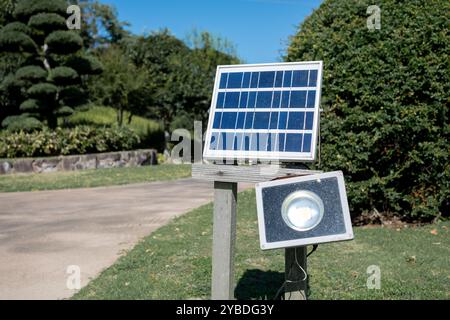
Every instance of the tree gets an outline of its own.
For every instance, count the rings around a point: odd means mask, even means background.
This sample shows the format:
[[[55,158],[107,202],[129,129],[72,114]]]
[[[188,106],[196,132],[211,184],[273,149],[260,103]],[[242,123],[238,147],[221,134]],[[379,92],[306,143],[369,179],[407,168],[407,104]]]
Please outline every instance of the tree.
[[[175,129],[175,125],[183,124],[185,129],[193,128],[193,120],[206,121],[211,99],[211,94],[217,65],[238,63],[239,61],[236,57],[222,52],[214,47],[213,43],[221,43],[208,33],[205,32],[195,38],[195,46],[190,47],[175,37],[167,29],[141,37],[131,37],[122,42],[127,54],[137,66],[146,69],[148,76],[147,82],[152,96],[148,98],[149,104],[147,112],[148,117],[159,119],[163,122],[166,131]]]
[[[104,68],[104,72],[100,78],[96,81],[91,83],[93,94],[101,104],[111,106],[117,110],[117,120],[119,127],[123,124],[125,111],[129,111],[128,123],[130,123],[133,115],[139,113],[139,110],[146,107],[145,97],[147,92],[147,87],[146,83],[147,75],[143,69],[137,68],[118,46],[111,46],[103,51],[100,57]]]
[[[347,178],[350,204],[355,215],[365,211],[393,212],[411,218],[431,218],[449,214],[450,185],[449,146],[449,105],[448,94],[450,90],[450,41],[448,25],[448,0],[399,2],[392,0],[378,1],[381,11],[381,30],[367,30],[367,8],[374,3],[367,0],[326,0],[300,27],[299,32],[292,37],[286,56],[286,61],[324,60],[324,70],[322,104],[324,111],[321,123],[322,143],[321,164],[317,167],[324,170],[343,170]]]
[[[170,34],[167,29],[147,36],[129,38],[122,43],[126,53],[137,67],[142,68],[148,73],[148,84],[152,95],[148,97],[150,103],[146,111],[146,115],[151,118],[158,119],[162,122],[166,131],[170,129],[170,124],[173,120],[178,110],[183,108],[186,104],[183,87],[188,84],[180,80],[181,69],[190,52],[189,48],[180,40]]]
[[[84,45],[87,48],[92,49],[113,44],[117,44],[130,34],[124,28],[130,25],[126,22],[120,21],[117,16],[117,12],[114,7],[100,2],[96,0],[81,0],[77,1],[80,6],[82,14],[82,21],[80,34],[83,39]]]
[[[213,90],[214,80],[218,65],[229,65],[242,63],[237,56],[235,48],[228,40],[216,37],[206,31],[200,32],[194,31],[188,37],[188,43],[191,47],[190,62],[187,66],[187,71],[191,86],[190,91],[190,107],[188,113],[195,114],[200,121],[206,126],[208,118],[211,101],[211,94]]]
[[[14,8],[16,0],[0,0],[0,26],[3,26],[8,22],[12,20],[12,15]]]
[[[82,50],[83,42],[79,34],[75,31],[68,30],[66,24],[67,9],[68,3],[62,0],[18,0],[13,11],[14,22],[7,23],[0,31],[0,50],[13,58],[19,56],[21,57],[20,67],[10,71],[9,75],[3,79],[0,89],[10,95],[14,88],[20,88],[21,95],[17,102],[18,109],[18,115],[6,118],[3,122],[3,126],[18,128],[22,125],[26,128],[41,126],[44,120],[51,129],[57,127],[57,118],[67,116],[73,113],[74,109],[86,103],[86,95],[82,88],[82,84],[85,76],[101,72],[101,67],[93,57],[83,54]]]

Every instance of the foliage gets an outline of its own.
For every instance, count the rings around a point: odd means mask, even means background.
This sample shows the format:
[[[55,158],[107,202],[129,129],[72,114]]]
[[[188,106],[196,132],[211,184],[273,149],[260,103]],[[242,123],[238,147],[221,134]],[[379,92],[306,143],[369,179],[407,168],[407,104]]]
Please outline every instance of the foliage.
[[[150,117],[159,119],[163,122],[165,130],[169,130],[173,121],[188,114],[188,119],[193,119],[206,121],[210,103],[213,81],[216,70],[217,64],[232,64],[240,62],[237,58],[220,51],[210,45],[213,41],[206,42],[197,41],[197,47],[190,48],[182,41],[171,35],[167,29],[159,32],[155,32],[147,36],[130,38],[122,43],[127,54],[138,68],[143,68],[148,74],[147,81],[150,95],[148,108],[144,114]],[[210,34],[204,32],[203,39],[214,39]]]
[[[124,116],[125,110],[129,112],[128,124],[131,120],[133,114],[139,113],[139,109],[146,107],[146,102],[145,95],[148,94],[148,88],[146,80],[147,76],[146,72],[141,68],[137,68],[127,57],[118,46],[112,46],[106,50],[101,54],[100,59],[104,68],[104,72],[99,79],[91,84],[91,90],[95,92],[96,100],[101,104],[111,106],[117,110],[117,122],[120,127],[124,122]]]
[[[51,75],[51,79],[56,82],[58,83],[67,84],[72,84],[77,82],[75,81],[79,80],[79,78],[78,73],[73,69],[69,67],[65,67],[63,66],[61,67],[57,67],[52,70]]]
[[[97,75],[102,73],[103,67],[99,61],[99,60],[94,57],[90,55],[80,55],[78,56],[72,56],[66,61],[65,66],[70,67],[75,70],[80,74],[93,75]]]
[[[162,126],[158,122],[137,116],[133,116],[130,123],[126,123],[123,125],[131,129],[139,135],[141,142],[140,148],[154,148],[160,151],[164,150],[164,134]],[[110,107],[91,106],[88,110],[81,112],[77,112],[75,113],[67,119],[66,126],[73,126],[86,125],[94,127],[117,127],[117,111]],[[132,115],[128,112],[124,112],[124,118],[128,119]]]
[[[32,117],[21,115],[16,116],[11,116],[2,121],[2,125],[9,128],[12,132],[21,130],[26,132],[31,131],[42,129],[42,123],[36,119]],[[23,103],[24,109],[31,108],[37,108],[37,106],[32,104],[35,100],[28,100]]]
[[[381,30],[368,30],[366,8],[373,3],[367,0],[326,0],[300,27],[298,33],[292,37],[286,56],[286,61],[324,60],[324,70],[322,104],[324,111],[321,122],[322,143],[321,162],[318,168],[325,170],[343,169],[347,179],[349,197],[353,213],[358,214],[364,211],[394,212],[410,218],[428,218],[449,214],[450,185],[449,146],[449,102],[448,95],[450,91],[450,41],[448,25],[448,0],[399,2],[392,0],[378,1],[381,11]]]
[[[36,50],[36,45],[32,38],[26,34],[21,32],[8,31],[8,27],[5,32],[3,29],[0,35],[0,49],[3,51],[15,51],[28,53]]]
[[[102,3],[96,0],[82,0],[78,2],[80,3],[82,20],[81,27],[81,34],[85,47],[91,49],[106,46],[112,44],[118,44],[120,41],[129,36],[129,34],[124,28],[130,25],[126,22],[119,21],[116,9],[110,5]]]
[[[15,21],[17,22],[12,22],[6,25],[1,29],[3,33],[4,32],[21,32],[27,35],[31,35],[32,33],[32,29],[25,24],[20,22]]]
[[[83,44],[82,39],[79,35],[72,31],[54,31],[47,37],[45,41],[49,48],[50,53],[62,54],[73,53],[81,49]]]
[[[31,66],[26,66],[21,68],[17,70],[16,75],[16,79],[22,80],[35,81],[45,80],[47,76],[47,72],[42,67],[33,65]]]
[[[77,31],[67,29],[66,23],[68,2],[64,0],[18,0],[11,2],[12,7],[11,12],[4,15],[6,24],[0,31],[0,46],[2,53],[0,60],[0,92],[4,96],[0,101],[0,121],[11,130],[26,129],[28,124],[35,126],[36,121],[40,121],[50,127],[55,128],[57,124],[57,118],[69,115],[77,108],[84,106],[88,99],[84,90],[88,75],[99,74],[102,68],[94,57],[84,52],[82,38]],[[24,121],[28,117],[33,120]],[[19,120],[23,123],[14,123]]]
[[[31,86],[27,91],[29,96],[35,98],[46,100],[50,100],[51,98],[55,96],[58,91],[58,88],[54,85],[50,83],[39,83]]]
[[[96,128],[83,126],[67,129],[56,128],[56,130],[52,130],[45,128],[40,131],[35,131],[31,133],[27,133],[23,131],[13,133],[6,131],[0,133],[0,158],[13,158],[28,157],[51,156],[92,153],[112,151],[130,150],[140,145],[140,141],[139,136],[133,131],[125,127],[121,128]]]
[[[27,112],[32,112],[32,111],[40,109],[42,105],[41,104],[38,100],[32,99],[27,99],[29,100],[25,100],[20,106],[20,110]],[[7,117],[9,118],[5,119],[4,124],[6,121],[6,125],[4,126],[8,125],[8,120],[11,120],[12,117]],[[27,127],[23,128],[24,129]]]
[[[28,23],[29,27],[39,31],[49,32],[55,29],[63,29],[66,25],[66,21],[63,16],[53,13],[40,13],[31,17]]]
[[[28,21],[31,16],[39,14],[43,12],[50,13],[54,13],[59,15],[63,15],[66,13],[67,5],[66,1],[50,0],[32,0],[22,1],[18,0],[13,13],[14,17],[23,21]]]
[[[0,26],[11,20],[12,18],[13,13],[16,0],[0,0],[0,9],[1,7],[0,14]]]

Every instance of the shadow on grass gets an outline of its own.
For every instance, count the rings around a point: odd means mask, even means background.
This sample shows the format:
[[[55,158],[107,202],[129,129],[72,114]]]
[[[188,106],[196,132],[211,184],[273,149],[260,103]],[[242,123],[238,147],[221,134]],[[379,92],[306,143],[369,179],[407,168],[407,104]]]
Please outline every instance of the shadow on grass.
[[[260,300],[273,300],[284,281],[284,273],[273,271],[263,271],[256,269],[246,270],[243,276],[239,280],[235,289],[234,295],[237,300],[251,300],[255,299]]]

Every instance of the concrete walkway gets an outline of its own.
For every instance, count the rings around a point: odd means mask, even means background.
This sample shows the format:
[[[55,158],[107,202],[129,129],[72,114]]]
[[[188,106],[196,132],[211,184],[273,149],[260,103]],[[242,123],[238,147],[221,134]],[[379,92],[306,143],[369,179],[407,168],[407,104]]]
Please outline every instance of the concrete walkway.
[[[81,273],[81,287],[107,267],[114,263],[124,250],[131,249],[140,239],[175,217],[212,200],[213,196],[212,183],[188,179],[174,181],[112,187],[24,193],[0,193],[0,299],[61,299],[71,297],[76,291],[67,289],[67,283],[70,276],[67,272],[69,266],[79,266]]]

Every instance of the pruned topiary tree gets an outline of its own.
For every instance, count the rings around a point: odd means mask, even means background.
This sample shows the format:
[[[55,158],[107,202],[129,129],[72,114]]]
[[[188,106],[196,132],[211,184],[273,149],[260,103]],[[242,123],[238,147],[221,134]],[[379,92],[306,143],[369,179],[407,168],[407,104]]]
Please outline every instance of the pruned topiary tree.
[[[72,114],[76,108],[86,104],[88,98],[81,86],[84,76],[101,73],[101,67],[95,58],[84,53],[82,39],[76,30],[69,30],[66,24],[68,2],[63,0],[18,0],[13,11],[14,21],[4,26],[0,31],[0,50],[4,54],[9,54],[22,57],[23,61],[18,69],[14,70],[6,77],[0,85],[0,90],[9,94],[13,88],[20,88],[21,96],[21,101],[17,101],[16,115],[8,117],[2,122],[3,126],[12,129],[33,129],[41,126],[45,122],[49,127],[53,128],[57,126],[57,119]]]
[[[443,215],[449,215],[450,184],[449,147],[450,40],[448,24],[448,0],[418,1],[381,0],[374,2],[381,8],[381,29],[368,28],[368,7],[375,3],[368,0],[325,0],[319,8],[303,22],[297,34],[292,37],[286,56],[287,61],[324,60],[324,71],[322,105],[324,112],[321,120],[322,148],[320,170],[343,170],[347,179],[350,204],[355,215],[365,212],[393,213],[410,218],[437,218]]]

